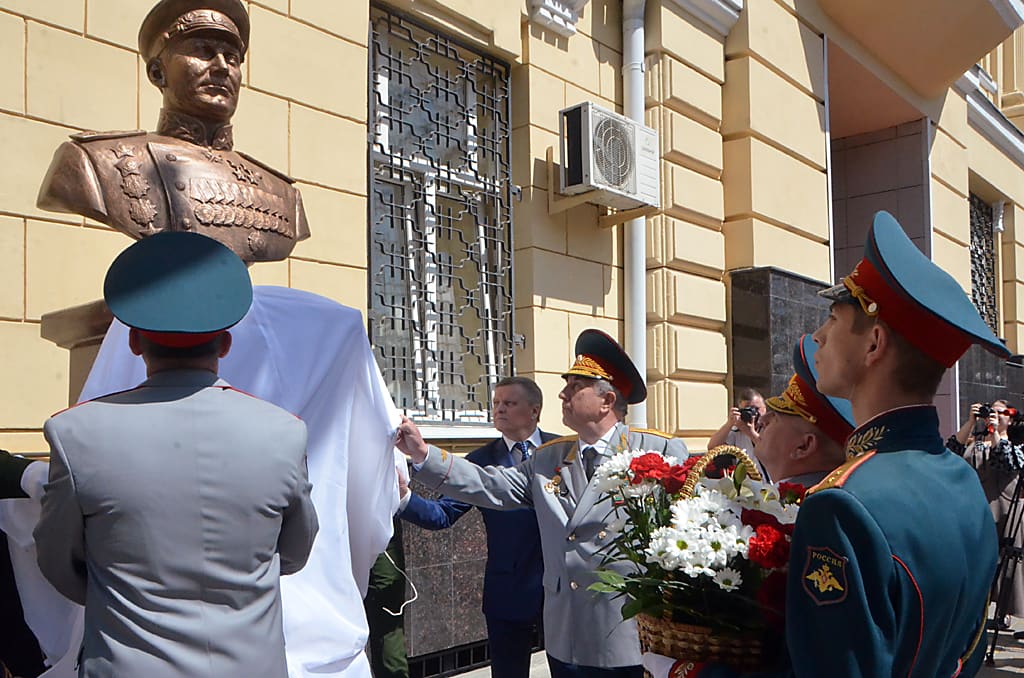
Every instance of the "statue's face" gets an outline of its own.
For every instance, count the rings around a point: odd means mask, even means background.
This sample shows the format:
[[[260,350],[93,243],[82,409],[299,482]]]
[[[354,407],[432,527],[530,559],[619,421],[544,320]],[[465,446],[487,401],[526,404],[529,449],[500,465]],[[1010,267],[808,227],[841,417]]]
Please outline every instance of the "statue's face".
[[[163,89],[165,108],[215,122],[228,122],[236,110],[241,80],[241,67],[242,56],[238,48],[232,41],[220,38],[215,32],[182,38],[168,45],[161,56],[164,80]]]

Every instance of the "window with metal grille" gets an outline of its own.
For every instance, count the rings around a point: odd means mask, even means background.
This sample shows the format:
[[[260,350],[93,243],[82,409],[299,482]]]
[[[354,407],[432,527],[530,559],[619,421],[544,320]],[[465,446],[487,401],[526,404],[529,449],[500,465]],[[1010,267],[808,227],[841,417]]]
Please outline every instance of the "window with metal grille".
[[[976,195],[970,194],[970,245],[971,267],[971,290],[973,302],[988,326],[998,335],[1000,335],[997,294],[996,261],[996,237],[994,229],[994,216],[992,206]]]
[[[512,372],[511,204],[509,66],[386,8],[374,5],[371,9],[369,96],[370,153],[369,204],[369,315],[371,340],[382,374],[398,406],[418,420],[438,424],[487,422],[491,389],[497,380]]]

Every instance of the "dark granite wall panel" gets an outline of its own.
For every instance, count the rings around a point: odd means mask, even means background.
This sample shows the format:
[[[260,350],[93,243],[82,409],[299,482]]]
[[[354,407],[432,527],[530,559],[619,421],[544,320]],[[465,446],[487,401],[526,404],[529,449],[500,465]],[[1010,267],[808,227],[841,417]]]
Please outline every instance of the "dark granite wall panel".
[[[486,558],[486,539],[480,511],[474,509],[465,514],[452,528],[438,531],[425,530],[407,522],[403,524],[403,541],[408,575],[419,593],[418,599],[406,607],[405,627],[407,651],[411,658],[486,639],[486,628],[481,608],[483,575]],[[414,492],[428,498],[435,498],[439,495],[414,481],[412,487]]]
[[[813,332],[827,317],[829,302],[816,295],[824,284],[774,268],[752,268],[730,272],[732,303],[730,320],[732,332],[731,352],[734,393],[746,387],[756,388],[767,396],[784,390],[792,373],[792,350],[800,334]],[[1024,369],[1013,367],[977,346],[970,349],[959,362],[959,408],[962,420],[973,402],[989,403],[997,399],[1005,399],[1013,406],[1024,409]],[[945,425],[943,435],[952,434],[953,425]]]
[[[1006,400],[1010,406],[1020,409],[1024,408],[1024,369],[1007,365],[1004,361],[979,347],[973,345],[959,361],[959,407],[962,421],[966,416],[972,403],[989,403],[998,399]]]
[[[731,354],[734,394],[746,387],[756,388],[766,396],[779,393],[784,390],[792,374],[792,351],[801,334],[813,332],[827,317],[829,303],[816,294],[826,284],[771,267],[738,270],[730,272],[731,298],[730,320],[732,341]]]

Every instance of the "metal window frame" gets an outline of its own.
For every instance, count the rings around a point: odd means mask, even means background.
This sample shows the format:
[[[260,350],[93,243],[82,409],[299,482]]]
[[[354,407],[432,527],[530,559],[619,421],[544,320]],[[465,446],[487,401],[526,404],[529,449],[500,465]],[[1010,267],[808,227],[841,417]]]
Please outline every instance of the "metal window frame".
[[[479,249],[479,268],[474,287],[480,295],[478,318],[482,327],[489,326],[480,358],[482,377],[478,384],[465,387],[482,409],[445,409],[439,393],[441,383],[437,377],[438,358],[431,365],[423,360],[424,355],[435,350],[440,327],[410,333],[435,338],[434,346],[413,346],[416,365],[415,406],[402,408],[437,432],[449,432],[459,437],[482,431],[490,432],[490,400],[494,385],[501,377],[514,372],[517,337],[515,333],[513,197],[511,143],[512,68],[510,64],[387,5],[372,2],[368,41],[370,51],[368,67],[368,137],[367,152],[369,249],[375,245],[373,228],[375,223],[374,192],[379,179],[376,170],[384,164],[400,172],[418,175],[423,181],[410,180],[406,186],[420,186],[428,195],[414,201],[421,214],[416,221],[421,224],[430,219],[438,219],[437,207],[445,198],[438,196],[439,185],[470,188],[481,192],[486,199],[475,203],[483,208],[486,203],[493,203],[499,214],[503,206],[508,215],[495,216],[494,225],[507,220],[501,240],[507,248],[504,277],[508,288],[503,296],[507,301],[506,320],[498,322],[493,313],[494,296],[488,292],[495,270],[489,266],[487,222],[477,221],[475,246]],[[391,82],[382,82],[373,22],[384,14],[389,25],[394,22],[433,36],[454,48],[482,59],[504,90],[504,106],[494,107],[495,133],[484,137],[492,148],[488,151],[494,156],[495,174],[482,178],[478,173],[481,161],[475,88],[469,78],[464,84],[465,138],[454,143],[467,146],[462,156],[468,159],[463,171],[425,156],[390,154],[392,128],[380,114],[376,98],[383,88],[386,96]],[[414,311],[413,319],[425,317],[422,305],[438,307],[437,281],[442,272],[431,271],[423,278],[428,287],[423,297],[409,289],[410,310]],[[375,276],[372,251],[369,251],[367,293],[372,343]],[[464,60],[435,51],[429,53],[458,62]],[[418,232],[436,235],[438,228],[420,228]],[[486,393],[473,393],[473,389],[486,384]],[[396,178],[388,182],[400,187],[403,182]],[[377,361],[385,360],[374,346]],[[498,341],[503,328],[507,342]],[[410,263],[415,255],[410,242]],[[412,45],[416,41],[401,37]]]

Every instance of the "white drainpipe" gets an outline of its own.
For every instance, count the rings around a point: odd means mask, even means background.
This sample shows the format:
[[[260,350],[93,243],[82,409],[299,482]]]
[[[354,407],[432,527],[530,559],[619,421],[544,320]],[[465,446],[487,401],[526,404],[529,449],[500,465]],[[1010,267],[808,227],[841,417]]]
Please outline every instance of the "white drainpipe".
[[[625,347],[646,382],[647,358],[646,325],[646,262],[645,217],[627,221],[624,226],[624,263]],[[645,40],[644,20],[645,0],[623,0],[623,62],[622,69],[624,114],[631,119],[644,123],[644,62]],[[639,427],[647,427],[647,406],[645,402],[630,406],[628,422]]]

